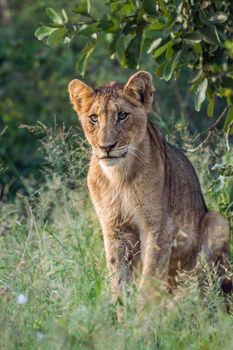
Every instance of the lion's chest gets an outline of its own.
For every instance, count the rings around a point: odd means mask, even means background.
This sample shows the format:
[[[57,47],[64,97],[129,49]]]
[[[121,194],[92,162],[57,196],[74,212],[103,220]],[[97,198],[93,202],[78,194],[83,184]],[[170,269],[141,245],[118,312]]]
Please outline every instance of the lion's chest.
[[[124,222],[129,222],[136,221],[138,216],[142,214],[140,214],[141,209],[138,202],[137,194],[132,187],[128,186],[126,187],[122,187],[118,189],[113,190],[110,196],[111,198],[110,202],[110,206],[113,211],[119,218],[121,220]]]
[[[138,197],[138,193],[133,186],[122,186],[117,188],[113,186],[104,193],[99,204],[99,212],[101,219],[117,223],[118,225],[121,224],[125,225],[134,224],[138,224],[142,221],[143,217],[143,208]]]

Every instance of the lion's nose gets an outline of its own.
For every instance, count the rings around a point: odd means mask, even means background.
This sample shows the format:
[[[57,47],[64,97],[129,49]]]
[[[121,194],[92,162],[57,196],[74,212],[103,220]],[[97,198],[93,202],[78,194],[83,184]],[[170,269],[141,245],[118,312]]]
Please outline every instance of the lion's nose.
[[[117,141],[113,144],[103,145],[99,145],[99,148],[104,151],[109,152],[116,146],[117,142]]]

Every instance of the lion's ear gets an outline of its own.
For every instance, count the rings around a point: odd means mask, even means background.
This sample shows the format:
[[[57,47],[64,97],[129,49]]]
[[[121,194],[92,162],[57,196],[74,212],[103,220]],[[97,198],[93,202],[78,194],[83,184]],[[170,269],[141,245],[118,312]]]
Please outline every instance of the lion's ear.
[[[149,73],[145,71],[139,71],[130,77],[124,88],[124,92],[130,99],[139,101],[143,104],[147,112],[151,111],[151,107],[153,100],[153,93],[154,91],[152,75]]]
[[[73,79],[69,84],[68,89],[70,97],[70,99],[77,113],[85,112],[85,110],[88,110],[92,101],[92,99],[94,96],[94,90],[83,82],[77,79]]]

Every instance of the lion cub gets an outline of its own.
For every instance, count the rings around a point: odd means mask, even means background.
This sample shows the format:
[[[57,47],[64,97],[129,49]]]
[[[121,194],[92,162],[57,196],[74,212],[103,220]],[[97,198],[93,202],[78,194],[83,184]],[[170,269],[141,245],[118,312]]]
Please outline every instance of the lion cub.
[[[229,225],[227,220],[216,212],[208,212],[202,194],[197,176],[190,162],[178,149],[166,142],[156,127],[148,120],[147,115],[151,108],[153,97],[152,75],[144,71],[140,71],[129,78],[125,85],[113,82],[95,90],[79,80],[72,80],[69,85],[70,99],[79,117],[87,139],[92,147],[92,153],[88,175],[88,187],[102,228],[108,269],[110,274],[112,294],[115,300],[119,297],[132,276],[132,270],[140,259],[142,267],[140,289],[145,289],[149,280],[154,276],[164,279],[171,287],[175,282],[175,276],[179,270],[189,271],[195,267],[198,255],[202,249],[211,264],[217,265],[219,274],[222,278],[222,287],[227,290],[232,287],[231,280],[224,274],[228,266],[229,250]]]

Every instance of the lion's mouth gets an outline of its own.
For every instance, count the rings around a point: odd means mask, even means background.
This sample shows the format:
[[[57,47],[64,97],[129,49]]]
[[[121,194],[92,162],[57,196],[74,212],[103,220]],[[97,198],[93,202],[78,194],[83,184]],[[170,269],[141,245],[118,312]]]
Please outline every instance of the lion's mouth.
[[[127,151],[122,154],[117,156],[113,156],[111,155],[99,157],[100,160],[111,160],[124,158],[127,154]]]

